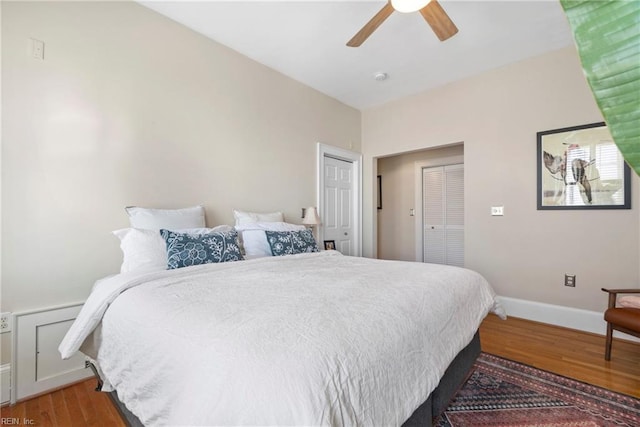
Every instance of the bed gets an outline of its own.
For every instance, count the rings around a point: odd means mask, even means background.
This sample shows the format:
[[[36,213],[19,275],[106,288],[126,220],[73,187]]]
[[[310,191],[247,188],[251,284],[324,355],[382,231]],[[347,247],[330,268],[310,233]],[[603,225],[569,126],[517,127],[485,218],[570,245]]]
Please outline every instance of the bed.
[[[64,359],[81,350],[96,365],[103,384],[101,389],[115,394],[134,424],[153,425],[428,425],[432,416],[441,411],[462,381],[479,351],[478,326],[489,312],[503,315],[491,287],[480,274],[459,267],[343,256],[335,250],[201,265],[171,270],[125,272],[98,282],[59,348]]]

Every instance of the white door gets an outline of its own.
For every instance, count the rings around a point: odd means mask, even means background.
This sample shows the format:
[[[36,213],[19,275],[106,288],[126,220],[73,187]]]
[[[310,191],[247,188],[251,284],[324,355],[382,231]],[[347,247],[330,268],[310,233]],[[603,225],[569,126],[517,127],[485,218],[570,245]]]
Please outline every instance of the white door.
[[[346,255],[355,255],[354,250],[353,197],[354,187],[353,164],[347,161],[325,156],[324,163],[324,210],[321,214],[321,219],[324,232],[324,240],[334,240],[337,250]]]
[[[464,169],[462,164],[427,168],[423,168],[423,262],[464,266]]]

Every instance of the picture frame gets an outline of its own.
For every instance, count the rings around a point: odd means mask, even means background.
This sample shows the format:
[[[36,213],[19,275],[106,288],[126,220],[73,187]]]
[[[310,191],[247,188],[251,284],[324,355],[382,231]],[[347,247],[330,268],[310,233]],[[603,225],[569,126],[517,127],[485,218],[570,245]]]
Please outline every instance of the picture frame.
[[[324,240],[324,249],[327,250],[336,250],[335,240]]]
[[[381,175],[377,175],[377,209],[382,209],[382,177]]]
[[[589,124],[537,132],[537,210],[631,209],[630,170],[613,140],[605,122]]]

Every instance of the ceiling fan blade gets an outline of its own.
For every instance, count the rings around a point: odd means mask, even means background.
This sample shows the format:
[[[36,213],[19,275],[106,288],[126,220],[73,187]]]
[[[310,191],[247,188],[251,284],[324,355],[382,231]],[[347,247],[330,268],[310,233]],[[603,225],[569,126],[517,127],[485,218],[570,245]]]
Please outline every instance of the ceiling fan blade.
[[[347,46],[352,47],[358,47],[394,12],[394,9],[389,1],[353,38],[347,43]]]
[[[435,0],[431,0],[425,7],[419,11],[431,27],[434,32],[441,41],[444,41],[456,34],[458,29],[439,3]]]

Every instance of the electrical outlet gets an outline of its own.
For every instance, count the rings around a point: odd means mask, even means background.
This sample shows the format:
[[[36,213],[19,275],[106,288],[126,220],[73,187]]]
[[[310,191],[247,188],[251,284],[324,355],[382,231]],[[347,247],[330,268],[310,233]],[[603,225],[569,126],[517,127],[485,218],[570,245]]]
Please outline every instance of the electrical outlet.
[[[0,333],[10,332],[12,329],[12,316],[10,312],[2,312],[4,313],[0,313]]]
[[[575,287],[576,285],[576,275],[573,275],[565,274],[565,280],[564,285],[570,287]]]

